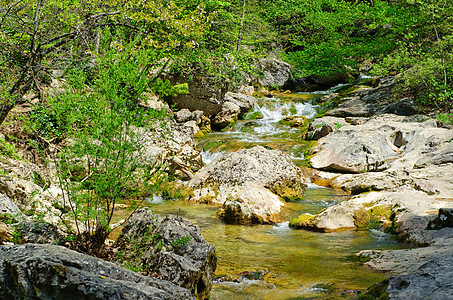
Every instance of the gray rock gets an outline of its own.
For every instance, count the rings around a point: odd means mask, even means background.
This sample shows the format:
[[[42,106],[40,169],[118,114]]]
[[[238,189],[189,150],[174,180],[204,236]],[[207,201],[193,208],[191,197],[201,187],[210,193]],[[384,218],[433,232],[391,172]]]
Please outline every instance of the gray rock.
[[[437,127],[436,121],[416,122],[397,122],[405,118],[388,115],[382,115],[371,118],[362,125],[342,127],[320,140],[317,146],[312,149],[312,153],[316,154],[310,161],[313,167],[321,170],[354,173],[373,171],[412,169],[416,166],[424,166],[435,163],[444,164],[451,162],[452,144],[448,142],[453,138],[453,131]]]
[[[198,126],[201,125],[202,125],[204,115],[203,111],[199,110],[194,110],[196,111],[193,111],[191,116],[191,120],[194,120]]]
[[[263,187],[257,186],[243,190],[240,194],[229,196],[217,213],[224,222],[228,224],[274,224],[280,221],[279,215],[280,211],[284,204],[279,197]]]
[[[175,285],[171,282],[144,276],[127,269],[119,267],[111,263],[55,245],[47,245],[28,244],[19,246],[0,246],[0,269],[2,273],[0,277],[0,299],[7,299],[112,299],[194,299],[188,290]]]
[[[418,112],[417,107],[417,106],[414,100],[409,98],[403,98],[405,99],[400,99],[395,101],[391,101],[385,104],[380,108],[377,110],[377,114],[381,114],[390,113],[398,115],[406,116],[410,116],[415,114]]]
[[[30,222],[21,223],[19,231],[19,240],[21,244],[31,243],[40,244],[62,244],[66,235],[60,231],[56,226],[48,223]]]
[[[151,166],[156,161],[165,164],[173,164],[174,159],[177,159],[184,164],[184,169],[193,172],[201,168],[203,164],[200,149],[196,146],[193,135],[196,128],[182,124],[178,124],[173,120],[166,120],[154,125],[153,131],[141,129],[141,135],[140,140],[144,146],[144,152],[142,155],[142,159],[147,160]],[[178,169],[183,167],[179,164]]]
[[[23,214],[22,213],[15,203],[8,197],[0,193],[0,215],[4,214],[8,214],[12,216],[22,216],[23,218]]]
[[[418,168],[425,167],[432,164],[437,165],[449,163],[453,163],[453,141],[447,140],[449,141],[436,145],[436,142],[430,141],[427,142],[427,147],[421,151],[422,157],[416,161],[414,167]]]
[[[194,225],[189,221],[178,216],[170,215],[164,218],[157,215],[148,209],[139,209],[133,214],[125,225],[115,247],[118,258],[117,263],[132,266],[144,272],[155,274],[161,278],[174,282],[180,286],[189,289],[196,298],[208,298],[212,286],[211,278],[216,268],[216,260],[215,248],[211,245],[201,236],[199,227]]]
[[[224,102],[221,109],[215,116],[212,120],[211,125],[214,129],[219,130],[227,126],[237,119],[241,111],[240,107],[234,103],[229,101],[225,101],[227,102]]]
[[[176,122],[180,123],[184,123],[188,121],[192,120],[192,113],[189,109],[185,108],[182,109],[175,113],[175,118]]]
[[[194,178],[187,185],[190,196],[188,200],[201,203],[214,203],[223,204],[228,196],[240,194],[244,190],[251,186],[260,186],[266,188],[275,194],[288,200],[301,198],[306,187],[301,170],[295,165],[287,154],[278,150],[268,150],[261,146],[257,146],[250,149],[244,149],[219,157],[196,173]]]
[[[263,74],[262,76],[258,78],[258,83],[263,86],[268,87],[276,86],[281,87],[287,82],[290,77],[291,73],[290,74],[291,67],[290,65],[282,61],[276,59],[268,58],[264,58],[258,61],[257,66]]]
[[[206,75],[198,74],[192,76],[190,81],[188,77],[179,74],[168,75],[168,78],[173,85],[177,84],[188,83],[189,94],[178,95],[174,96],[169,96],[166,100],[180,109],[186,108],[191,111],[202,110],[205,116],[215,115],[221,108],[224,101],[224,96],[227,91],[227,86],[224,80],[219,81],[215,78]]]
[[[379,80],[380,81],[379,85],[375,88],[364,91],[361,95],[361,99],[366,102],[369,103],[376,103],[380,101],[385,100],[391,97],[393,89],[394,89],[396,85],[397,79],[396,77],[384,77]]]
[[[306,135],[306,139],[313,140],[318,140],[323,137],[326,136],[335,130],[347,125],[344,118],[328,117],[322,117],[324,118],[319,118],[312,121],[309,125]]]
[[[225,101],[227,101],[231,102],[235,104],[240,108],[240,112],[239,116],[241,116],[245,114],[250,111],[253,107],[253,106],[257,104],[257,99],[254,97],[249,95],[237,93],[228,92],[225,96]]]
[[[441,244],[434,244],[434,246],[415,249],[411,249],[387,251],[361,251],[357,255],[371,260],[365,264],[376,270],[383,272],[390,272],[398,275],[392,275],[384,285],[384,291],[390,299],[452,299],[453,291],[453,270],[451,267],[453,264],[453,237]]]
[[[453,227],[453,208],[440,208],[439,211],[438,217],[429,223],[427,227],[429,229],[439,229],[447,227]]]
[[[381,222],[382,228],[400,235],[402,240],[412,232],[425,229],[430,221],[434,219],[433,213],[444,207],[453,208],[453,203],[443,200],[439,200],[422,192],[407,187],[403,187],[392,191],[371,192],[358,195],[351,198],[336,205],[329,207],[315,215],[309,219],[304,219],[302,223],[297,227],[317,231],[328,232],[349,229],[355,229],[360,224],[364,223],[357,219],[364,217],[357,213],[364,210],[368,215]]]
[[[327,116],[344,117],[342,118],[349,117],[368,117],[372,115],[376,112],[377,106],[375,103],[369,103],[362,100],[358,97],[350,97],[348,98],[343,98],[344,102],[339,105],[338,107],[331,110],[326,113]]]

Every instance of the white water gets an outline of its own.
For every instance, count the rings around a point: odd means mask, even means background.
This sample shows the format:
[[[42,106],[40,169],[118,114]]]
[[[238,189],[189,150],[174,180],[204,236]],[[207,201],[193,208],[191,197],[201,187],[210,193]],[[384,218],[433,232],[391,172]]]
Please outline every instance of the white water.
[[[220,151],[212,153],[211,152],[202,150],[201,154],[203,163],[206,164],[208,164],[214,160],[218,157],[219,157],[225,154],[224,153]]]

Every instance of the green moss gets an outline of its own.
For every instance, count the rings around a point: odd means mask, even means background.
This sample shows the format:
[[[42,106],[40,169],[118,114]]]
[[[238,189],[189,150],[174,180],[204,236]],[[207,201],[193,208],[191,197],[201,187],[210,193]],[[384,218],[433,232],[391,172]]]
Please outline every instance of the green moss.
[[[306,117],[302,116],[288,116],[290,117],[286,117],[279,122],[281,124],[289,126],[295,128],[305,127],[308,126],[308,121]]]
[[[254,131],[254,128],[250,126],[245,126],[241,127],[240,131],[246,133],[250,133]]]
[[[377,217],[383,218],[387,220],[390,220],[390,218],[393,212],[392,209],[392,207],[388,205],[379,205],[371,208],[370,211],[371,214]]]
[[[385,280],[380,282],[373,285],[368,289],[366,293],[358,296],[358,299],[365,300],[371,299],[376,300],[386,300],[390,299],[388,294],[386,291],[388,287],[389,283],[388,279]]]
[[[212,141],[208,140],[204,142],[200,144],[200,145],[204,151],[207,151],[212,150],[218,147],[224,143],[224,141]]]
[[[310,227],[312,221],[314,220],[315,216],[308,214],[302,214],[295,218],[291,220],[290,219],[289,226],[293,228],[298,229],[309,227]]]
[[[360,208],[356,210],[355,210],[353,215],[354,221],[354,225],[359,229],[366,229],[370,222],[370,216],[364,208]]]
[[[204,132],[202,130],[198,130],[194,135],[194,138],[200,138],[204,137]]]
[[[287,184],[283,183],[279,185],[277,185],[272,187],[272,192],[278,195],[287,201],[293,202],[303,199],[304,187],[301,183],[297,184],[293,184],[289,183]]]
[[[250,120],[263,119],[264,117],[261,112],[257,111],[258,112],[253,112],[246,115],[244,117],[245,120]]]

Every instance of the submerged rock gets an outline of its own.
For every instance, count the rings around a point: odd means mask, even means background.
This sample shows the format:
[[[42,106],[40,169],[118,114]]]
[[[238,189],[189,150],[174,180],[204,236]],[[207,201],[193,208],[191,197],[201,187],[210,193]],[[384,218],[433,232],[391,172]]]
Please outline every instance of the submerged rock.
[[[101,300],[110,299],[189,299],[194,299],[188,290],[180,287],[168,281],[144,276],[132,271],[90,256],[76,252],[60,246],[50,245],[27,244],[18,246],[0,246],[0,269],[2,273],[0,277],[0,299],[97,299]]]
[[[211,245],[201,236],[199,227],[194,225],[189,221],[178,216],[170,215],[164,218],[154,214],[151,210],[142,208],[138,210],[133,214],[125,225],[115,247],[117,257],[116,261],[118,264],[130,266],[144,272],[172,282],[191,291],[196,298],[208,298],[212,286],[211,278],[216,268],[216,260],[215,247]]]

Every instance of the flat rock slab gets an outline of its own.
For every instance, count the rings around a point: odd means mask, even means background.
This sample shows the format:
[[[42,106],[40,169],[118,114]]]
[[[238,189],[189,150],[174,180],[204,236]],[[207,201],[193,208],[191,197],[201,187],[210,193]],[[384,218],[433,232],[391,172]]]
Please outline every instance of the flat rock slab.
[[[450,238],[439,243],[435,243],[433,246],[415,249],[411,249],[387,251],[377,251],[369,250],[360,252],[355,255],[371,260],[365,264],[378,271],[396,274],[390,277],[384,284],[387,285],[385,291],[390,299],[452,299],[453,291],[453,239],[450,232]]]
[[[435,164],[439,165],[453,162],[453,142],[453,131],[438,127],[434,119],[424,122],[405,122],[403,117],[384,115],[370,119],[361,125],[343,126],[325,137],[319,140],[318,145],[311,149],[314,155],[309,161],[314,168],[321,170],[346,173],[377,172],[389,169],[394,170],[420,168]]]

